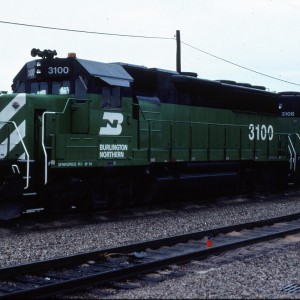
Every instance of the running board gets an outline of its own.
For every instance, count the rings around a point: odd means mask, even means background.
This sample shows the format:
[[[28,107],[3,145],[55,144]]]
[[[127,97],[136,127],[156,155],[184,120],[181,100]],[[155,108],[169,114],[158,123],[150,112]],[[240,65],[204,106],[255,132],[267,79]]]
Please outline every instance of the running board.
[[[24,197],[29,196],[35,196],[38,194],[36,192],[32,192],[30,193],[23,193],[23,196],[26,196]]]
[[[37,213],[45,210],[43,209],[45,208],[34,208],[30,209],[25,210],[27,211],[22,212],[22,214],[26,214]]]

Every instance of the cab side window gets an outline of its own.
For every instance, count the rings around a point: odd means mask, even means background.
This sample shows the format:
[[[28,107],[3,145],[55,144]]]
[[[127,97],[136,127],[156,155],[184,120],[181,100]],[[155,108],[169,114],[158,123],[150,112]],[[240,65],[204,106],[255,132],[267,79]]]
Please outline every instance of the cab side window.
[[[102,90],[102,102],[103,107],[108,108],[121,108],[121,88],[119,87],[103,87]]]
[[[16,85],[17,86],[12,86],[14,94],[15,93],[25,93],[25,83],[23,82],[18,81]]]
[[[46,82],[33,82],[31,85],[31,93],[36,94],[48,94],[48,83]]]

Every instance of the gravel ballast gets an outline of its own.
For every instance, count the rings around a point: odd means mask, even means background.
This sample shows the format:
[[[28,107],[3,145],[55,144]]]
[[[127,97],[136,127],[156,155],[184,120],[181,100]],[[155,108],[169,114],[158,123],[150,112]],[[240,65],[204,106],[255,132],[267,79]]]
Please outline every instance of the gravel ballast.
[[[300,200],[296,197],[270,199],[264,195],[255,201],[245,202],[237,200],[227,205],[206,207],[199,205],[190,206],[182,210],[176,209],[162,211],[148,210],[146,214],[141,214],[133,217],[87,225],[81,225],[65,228],[50,228],[33,231],[0,229],[1,242],[0,247],[0,265],[3,267],[83,252],[119,246],[137,242],[201,230],[205,230],[268,218],[276,217],[300,212]],[[257,298],[268,298],[277,297],[288,298],[300,296],[300,294],[291,295],[284,293],[278,294],[280,287],[292,282],[300,285],[299,266],[299,260],[300,242],[297,240],[284,246],[284,249],[259,255],[242,260],[243,255],[238,255],[239,259],[231,259],[230,263],[222,263],[207,268],[195,263],[191,263],[184,267],[191,271],[184,271],[185,275],[179,278],[169,279],[152,287],[151,286],[126,292],[118,292],[107,297],[126,298]],[[181,292],[176,289],[183,285]]]
[[[299,285],[300,274],[299,267],[300,235],[293,241],[285,241],[289,244],[286,244],[281,241],[269,244],[274,248],[266,253],[264,248],[251,250],[251,255],[241,255],[241,250],[236,250],[227,254],[214,258],[202,261],[194,261],[186,265],[177,267],[175,270],[182,271],[184,275],[179,278],[170,278],[158,283],[148,283],[137,289],[119,290],[110,289],[106,290],[102,290],[95,288],[89,292],[77,296],[81,298],[133,299],[238,299],[299,299],[300,293],[292,294],[282,290],[289,284]]]

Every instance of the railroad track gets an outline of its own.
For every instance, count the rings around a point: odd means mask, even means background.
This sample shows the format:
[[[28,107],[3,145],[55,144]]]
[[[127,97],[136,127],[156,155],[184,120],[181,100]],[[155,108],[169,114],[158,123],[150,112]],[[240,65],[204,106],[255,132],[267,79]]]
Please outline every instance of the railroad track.
[[[44,261],[0,269],[0,298],[42,298],[76,292],[92,286],[106,284],[112,281],[127,279],[158,270],[173,264],[177,264],[203,258],[236,248],[281,237],[300,232],[300,214],[296,214],[277,218],[220,228],[207,231],[203,231],[130,245],[86,253]]]

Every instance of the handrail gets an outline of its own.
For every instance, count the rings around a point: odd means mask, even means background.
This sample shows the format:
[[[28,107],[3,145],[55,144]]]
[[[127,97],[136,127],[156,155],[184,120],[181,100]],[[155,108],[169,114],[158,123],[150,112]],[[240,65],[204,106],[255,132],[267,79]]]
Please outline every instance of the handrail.
[[[291,133],[293,134],[288,134],[288,139],[292,149],[294,156],[292,159],[292,154],[288,144],[288,148],[290,152],[291,158],[290,160],[292,161],[291,164],[293,164],[293,170],[296,171],[296,167],[297,153],[294,146],[290,136],[293,135],[295,135],[300,141],[300,135],[297,133]],[[289,168],[292,169],[292,167]]]
[[[30,163],[29,165],[30,159],[29,154],[26,147],[22,137],[18,128],[18,127],[14,121],[0,121],[0,123],[9,124],[10,122],[14,126],[18,136],[19,136],[20,141],[25,152],[26,158],[27,156],[26,163],[26,187],[25,185],[24,189],[28,189],[29,187],[29,181],[30,167]]]
[[[48,181],[48,158],[45,143],[45,116],[48,114],[64,114],[68,105],[70,101],[75,99],[77,98],[68,98],[64,107],[63,111],[60,112],[46,111],[42,114],[42,148],[44,153],[45,159],[45,164],[44,185],[46,185]]]
[[[297,154],[295,150],[295,152],[295,171],[296,169]],[[293,133],[296,135],[296,138],[297,136],[300,141],[300,135],[297,133]]]
[[[149,120],[148,118],[147,120],[142,109],[138,103],[132,103],[132,106],[138,106],[138,109],[141,113],[144,120],[145,121]]]
[[[290,145],[288,145],[288,149],[290,156],[290,161],[289,159],[290,163],[290,171],[293,167],[293,161],[292,154],[293,156],[291,149],[290,150]]]

